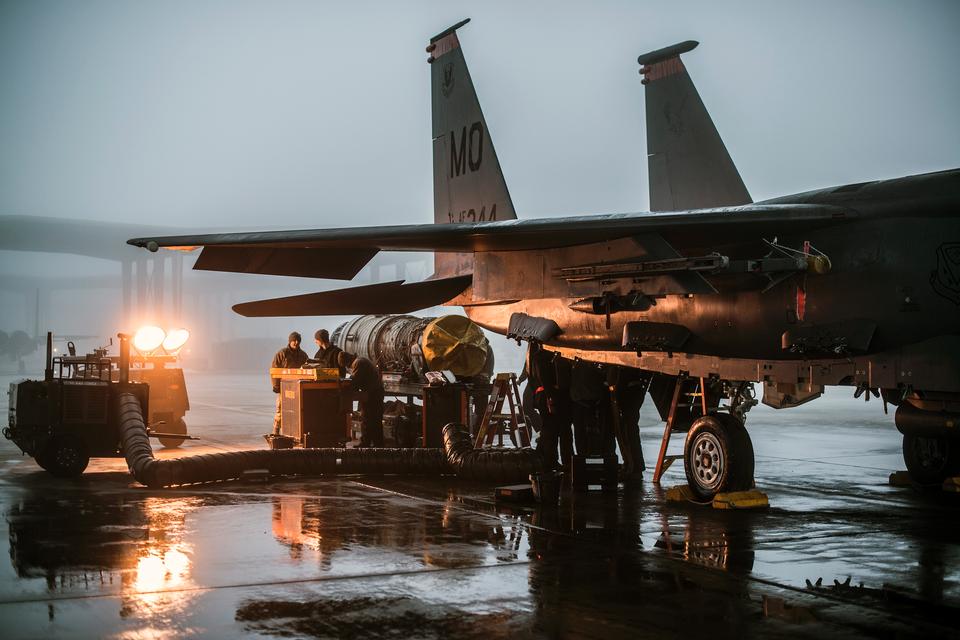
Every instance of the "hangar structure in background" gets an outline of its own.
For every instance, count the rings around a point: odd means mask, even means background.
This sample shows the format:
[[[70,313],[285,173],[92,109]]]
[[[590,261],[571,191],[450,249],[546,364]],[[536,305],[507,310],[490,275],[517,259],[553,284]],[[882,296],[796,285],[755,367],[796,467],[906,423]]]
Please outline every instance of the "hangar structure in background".
[[[119,284],[122,294],[123,322],[133,323],[134,310],[152,314],[162,310],[174,320],[179,320],[183,297],[183,255],[146,256],[124,247],[121,241],[132,233],[163,233],[167,230],[163,227],[37,216],[10,215],[0,217],[0,250],[65,254],[112,261],[120,264],[119,282],[110,277],[80,278],[70,275],[10,279],[2,285],[5,289],[23,293],[26,298],[36,295],[37,314],[46,316],[51,297],[58,291],[81,289],[113,289]]]
[[[190,257],[180,253],[147,254],[126,245],[124,241],[132,235],[170,233],[172,229],[156,226],[40,216],[9,215],[0,217],[0,251],[30,252],[67,255],[109,261],[120,265],[116,275],[77,276],[75,272],[57,273],[48,270],[42,275],[23,275],[15,277],[0,277],[0,289],[22,297],[24,308],[32,311],[32,326],[24,327],[39,344],[42,339],[42,327],[56,323],[64,333],[73,334],[76,327],[63,325],[72,319],[56,301],[62,293],[73,291],[119,293],[121,301],[121,318],[113,318],[113,306],[105,315],[102,336],[109,336],[117,325],[131,329],[145,322],[178,325],[184,320],[184,297],[194,293],[193,305],[199,305],[190,319],[196,328],[207,327],[209,336],[221,324],[209,316],[230,302],[236,284],[228,275],[209,273],[202,282],[184,283],[184,267],[190,263]],[[410,254],[383,255],[365,267],[369,281],[420,271],[425,258]],[[246,279],[243,290],[247,293],[277,292],[276,280]]]
[[[203,247],[195,268],[251,273],[350,279],[379,251],[434,251],[435,274],[421,283],[394,282],[239,304],[234,310],[249,316],[407,312],[441,303],[463,306],[469,318],[488,329],[556,352],[555,364],[580,360],[629,369],[641,377],[666,424],[655,481],[673,458],[666,455],[671,433],[686,432],[683,457],[688,484],[701,499],[752,485],[753,450],[743,424],[755,381],[763,384],[765,403],[781,409],[819,398],[825,384],[851,386],[856,396],[898,406],[896,424],[904,435],[904,458],[915,482],[930,485],[960,471],[960,335],[960,169],[841,186],[753,202],[680,58],[698,45],[691,40],[639,56],[645,92],[651,212],[518,220],[456,33],[466,20],[432,38],[427,49],[432,77],[434,224],[137,238],[128,242],[146,249]]]

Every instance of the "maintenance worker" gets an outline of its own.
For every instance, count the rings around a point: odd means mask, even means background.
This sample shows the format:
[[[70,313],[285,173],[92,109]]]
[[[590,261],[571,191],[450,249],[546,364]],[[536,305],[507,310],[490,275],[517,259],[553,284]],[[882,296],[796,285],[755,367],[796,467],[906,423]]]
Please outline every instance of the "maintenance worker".
[[[645,398],[650,379],[649,374],[645,375],[638,369],[611,365],[608,369],[607,382],[611,392],[611,398],[615,406],[614,416],[616,440],[623,458],[623,478],[625,482],[641,481],[645,466],[639,432],[639,423],[640,411]]]
[[[362,416],[360,447],[383,447],[383,414],[384,390],[379,370],[374,363],[368,359],[341,351],[338,357],[338,366],[347,370],[352,382],[352,386],[355,391],[364,392],[364,398],[358,401]]]
[[[276,353],[271,364],[271,368],[300,368],[308,361],[308,355],[300,348],[301,336],[297,331],[289,333],[287,346]],[[273,434],[279,434],[281,422],[281,408],[280,379],[271,376],[271,380],[273,391],[276,395],[276,413],[275,411]]]
[[[338,347],[331,344],[329,333],[326,329],[321,329],[315,332],[315,342],[318,348],[314,358],[320,368],[339,368],[339,374],[342,379],[345,373],[343,368],[338,366],[338,357],[342,350]]]
[[[543,460],[545,470],[551,470],[568,465],[572,456],[572,438],[569,401],[569,392],[561,387],[558,379],[557,362],[559,356],[542,348],[539,344],[531,341],[528,351],[528,359],[527,368],[530,374],[529,384],[534,387],[534,403],[541,420],[541,427],[536,449]],[[559,443],[561,459],[558,466],[557,453]]]
[[[558,353],[554,353],[552,362],[557,386],[559,392],[556,405],[556,413],[559,441],[561,466],[568,471],[574,454],[573,410],[570,391],[573,360],[563,357]]]
[[[612,410],[609,391],[602,368],[593,363],[576,359],[571,371],[570,397],[572,402],[574,433],[577,454],[581,456],[603,456],[615,454],[615,444]]]

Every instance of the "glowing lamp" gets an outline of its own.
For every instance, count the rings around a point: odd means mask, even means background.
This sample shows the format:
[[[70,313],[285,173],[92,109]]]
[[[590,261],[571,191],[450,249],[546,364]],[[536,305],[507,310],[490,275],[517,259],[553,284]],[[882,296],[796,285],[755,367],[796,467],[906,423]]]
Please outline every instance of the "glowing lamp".
[[[164,350],[171,354],[177,352],[186,343],[190,336],[189,331],[183,328],[169,330],[162,342],[162,346]]]
[[[164,330],[156,326],[146,326],[138,329],[133,339],[133,345],[137,351],[144,355],[152,352],[161,347],[166,337]]]

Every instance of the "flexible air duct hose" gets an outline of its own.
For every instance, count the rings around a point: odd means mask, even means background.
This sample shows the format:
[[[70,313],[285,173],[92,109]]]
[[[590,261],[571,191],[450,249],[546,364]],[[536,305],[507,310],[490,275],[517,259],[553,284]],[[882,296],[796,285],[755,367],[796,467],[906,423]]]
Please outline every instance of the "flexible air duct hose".
[[[117,410],[123,451],[129,470],[138,482],[152,488],[236,479],[249,470],[265,469],[272,475],[332,476],[349,474],[394,475],[440,475],[456,473],[460,477],[504,483],[525,481],[529,474],[541,468],[540,459],[531,449],[493,450],[473,450],[469,432],[462,424],[450,424],[443,429],[444,449],[414,448],[393,449],[333,448],[258,450],[199,455],[167,460],[155,460],[139,402],[132,393],[119,394]]]
[[[542,471],[542,459],[532,448],[492,449],[475,449],[469,431],[464,424],[450,423],[443,428],[443,442],[448,464],[455,470],[458,477],[471,480],[490,481],[498,483],[518,483],[528,481],[530,473],[538,473]]]

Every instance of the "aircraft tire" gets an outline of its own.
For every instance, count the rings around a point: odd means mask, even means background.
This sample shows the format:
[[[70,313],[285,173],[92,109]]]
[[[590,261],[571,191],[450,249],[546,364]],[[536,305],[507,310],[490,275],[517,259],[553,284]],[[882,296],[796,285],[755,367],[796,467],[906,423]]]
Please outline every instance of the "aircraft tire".
[[[695,419],[688,432],[684,449],[684,467],[689,486],[698,500],[709,501],[718,493],[747,490],[753,487],[754,457],[752,443],[741,421],[729,414],[712,414]]]
[[[960,439],[943,437],[926,437],[904,434],[903,439],[903,457],[911,478],[917,484],[923,486],[940,486],[946,478],[960,475]]]
[[[64,478],[76,477],[82,474],[89,462],[89,457],[86,446],[80,438],[72,435],[61,435],[53,438],[35,459],[39,465],[55,477]]]
[[[184,418],[181,417],[169,425],[169,431],[164,424],[164,431],[170,433],[187,435],[187,427]],[[164,448],[179,448],[186,439],[187,438],[167,437],[159,437],[158,440]]]

